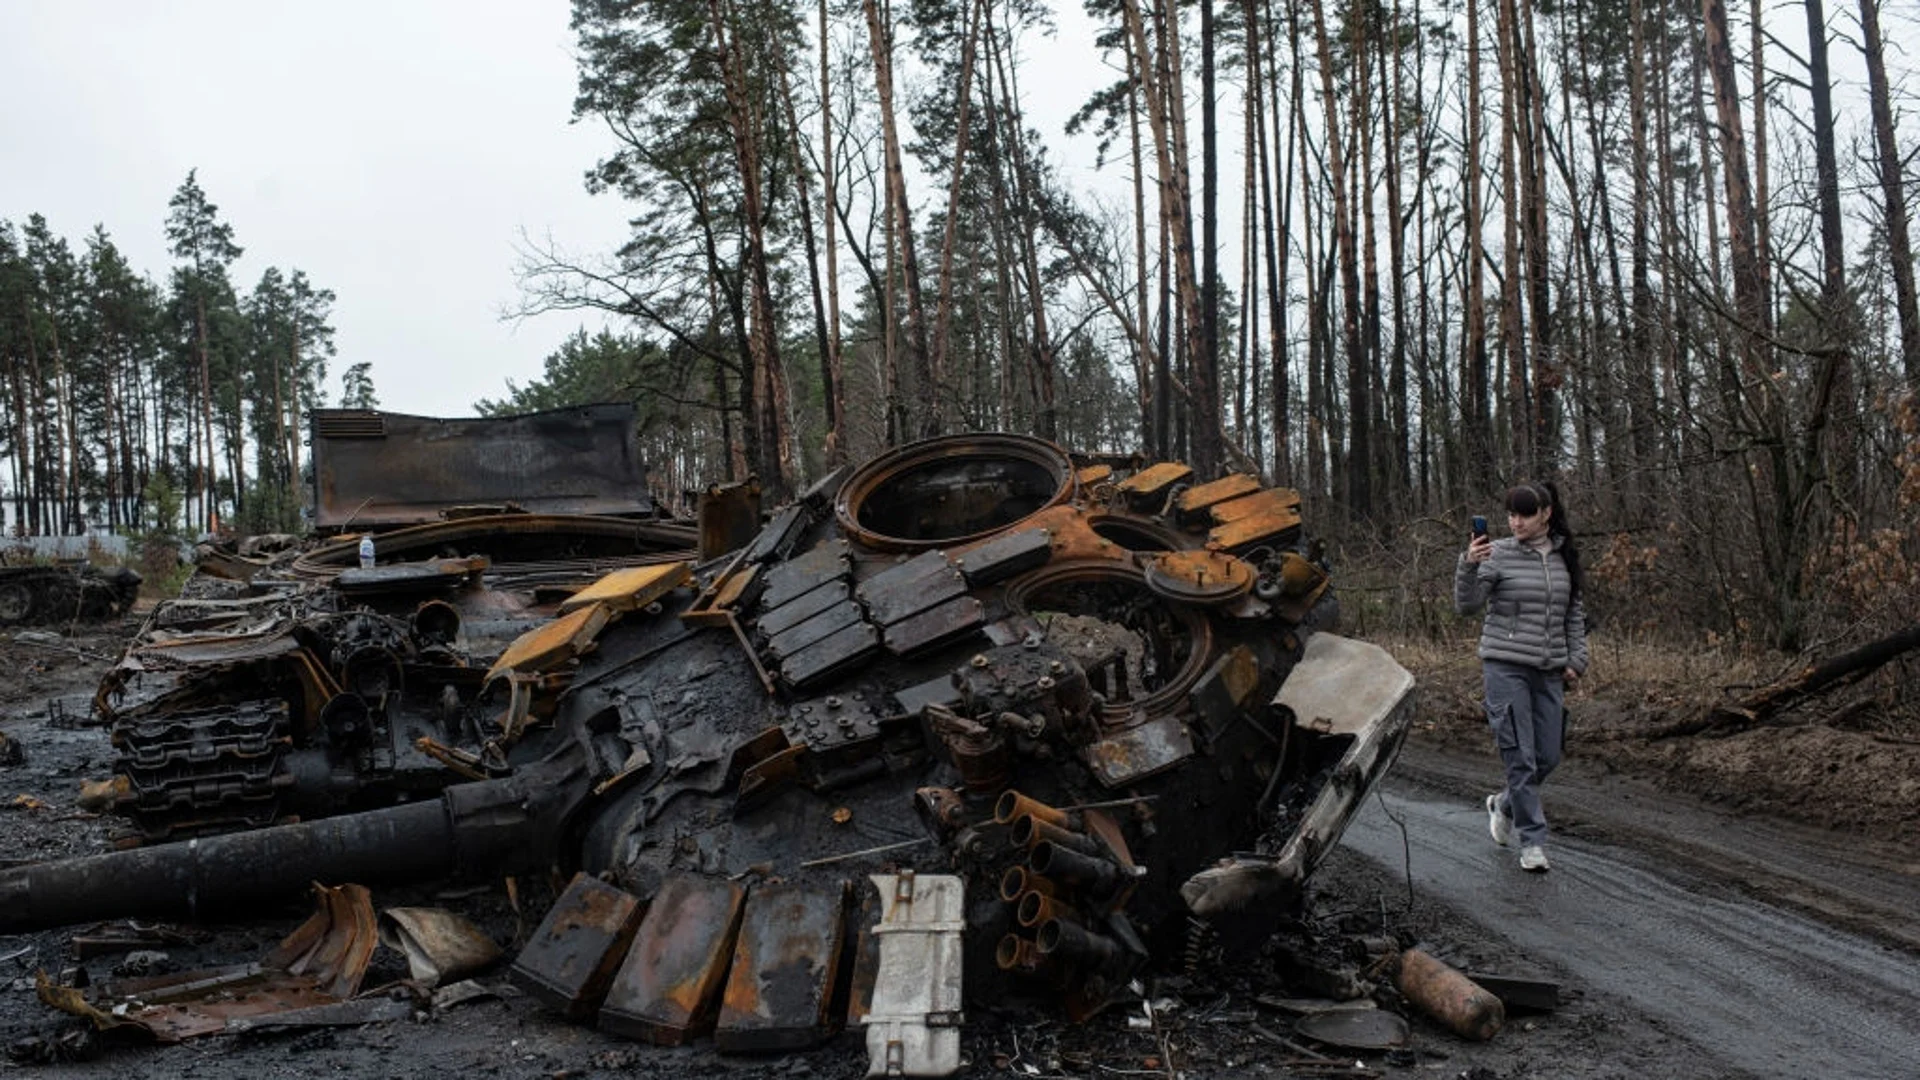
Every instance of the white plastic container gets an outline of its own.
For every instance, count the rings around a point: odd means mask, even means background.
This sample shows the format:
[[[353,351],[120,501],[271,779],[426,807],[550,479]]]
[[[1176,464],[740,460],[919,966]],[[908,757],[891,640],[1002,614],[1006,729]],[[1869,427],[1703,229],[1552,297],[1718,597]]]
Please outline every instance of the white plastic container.
[[[364,534],[359,541],[358,553],[359,567],[365,569],[371,569],[376,565],[375,542],[371,534]]]
[[[963,879],[950,875],[917,875],[910,871],[897,875],[871,875],[883,901],[880,920],[872,930],[879,942],[879,963],[866,1030],[870,1060],[868,1076],[944,1077],[958,1072],[961,1062],[960,1026],[963,1021],[962,976],[962,940],[965,894]]]

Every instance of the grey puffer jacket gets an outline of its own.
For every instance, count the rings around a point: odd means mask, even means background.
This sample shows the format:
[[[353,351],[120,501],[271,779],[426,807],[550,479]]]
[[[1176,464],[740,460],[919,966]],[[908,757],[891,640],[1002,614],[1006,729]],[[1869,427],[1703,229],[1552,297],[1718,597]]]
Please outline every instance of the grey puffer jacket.
[[[1555,536],[1550,551],[1538,551],[1509,536],[1493,541],[1491,556],[1481,564],[1470,563],[1462,553],[1457,563],[1454,587],[1455,608],[1464,615],[1486,608],[1478,654],[1481,659],[1498,660],[1555,672],[1568,668],[1583,674],[1589,664],[1583,604],[1571,597],[1571,579],[1559,549],[1563,539]]]

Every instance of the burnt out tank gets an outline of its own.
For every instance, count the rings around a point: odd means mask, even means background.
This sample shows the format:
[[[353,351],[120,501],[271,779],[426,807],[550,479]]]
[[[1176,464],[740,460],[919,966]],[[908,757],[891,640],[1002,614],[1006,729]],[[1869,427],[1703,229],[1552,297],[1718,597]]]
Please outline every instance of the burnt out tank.
[[[488,720],[504,774],[404,806],[168,845],[0,872],[0,932],[111,915],[205,913],[321,881],[483,877],[555,866],[583,872],[575,886],[627,893],[632,921],[605,930],[620,954],[585,962],[548,920],[515,967],[547,999],[612,1031],[667,1043],[711,1031],[722,1049],[777,1049],[822,1039],[849,1016],[871,1022],[905,963],[882,930],[914,903],[959,943],[969,995],[1033,993],[1082,1018],[1100,1009],[1138,973],[1179,953],[1195,923],[1268,922],[1285,912],[1401,745],[1412,705],[1412,679],[1380,649],[1338,636],[1330,575],[1303,535],[1298,495],[1245,474],[1200,479],[1182,464],[1076,460],[1050,442],[988,433],[912,443],[829,480],[774,514],[747,544],[719,559],[623,569],[562,601],[555,617],[511,642],[480,679],[502,705]],[[604,976],[596,986],[570,985],[541,959],[552,948]],[[922,1041],[960,1022],[957,1007],[918,1005]],[[909,1038],[888,1036],[875,1046],[877,1072],[915,1072],[880,1060],[912,1052]],[[941,882],[954,883],[953,911],[932,915]],[[909,982],[933,977],[911,960]]]
[[[131,610],[143,578],[130,568],[103,569],[83,562],[51,565],[0,566],[0,627],[96,620],[118,617]]]

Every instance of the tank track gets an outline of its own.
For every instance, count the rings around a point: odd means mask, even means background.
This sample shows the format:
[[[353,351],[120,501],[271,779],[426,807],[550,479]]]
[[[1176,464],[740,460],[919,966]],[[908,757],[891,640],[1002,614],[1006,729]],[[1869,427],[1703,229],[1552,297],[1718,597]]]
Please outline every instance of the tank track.
[[[46,566],[0,567],[0,626],[27,625],[117,617],[132,608],[142,579],[136,572],[124,569],[102,572],[84,564],[79,567]]]
[[[290,726],[289,708],[283,700],[273,699],[147,718],[116,720],[110,736],[119,753],[115,772],[125,779],[125,788],[117,795],[116,810],[135,824],[145,842],[154,843],[237,829],[265,827],[281,816],[282,791],[293,781],[284,761]]]

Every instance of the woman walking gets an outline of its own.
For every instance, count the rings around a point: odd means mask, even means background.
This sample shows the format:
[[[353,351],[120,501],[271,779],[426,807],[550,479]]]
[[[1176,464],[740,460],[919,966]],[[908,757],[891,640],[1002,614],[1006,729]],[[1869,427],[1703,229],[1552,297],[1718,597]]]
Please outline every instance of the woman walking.
[[[1457,563],[1454,588],[1456,609],[1463,615],[1486,609],[1478,651],[1482,663],[1487,717],[1505,769],[1506,787],[1484,801],[1494,842],[1505,847],[1518,835],[1521,869],[1540,873],[1550,869],[1545,847],[1548,828],[1540,798],[1540,787],[1560,761],[1564,740],[1564,691],[1587,671],[1588,658],[1579,553],[1557,489],[1550,483],[1525,482],[1510,489],[1505,497],[1511,536],[1495,541],[1479,529]]]

